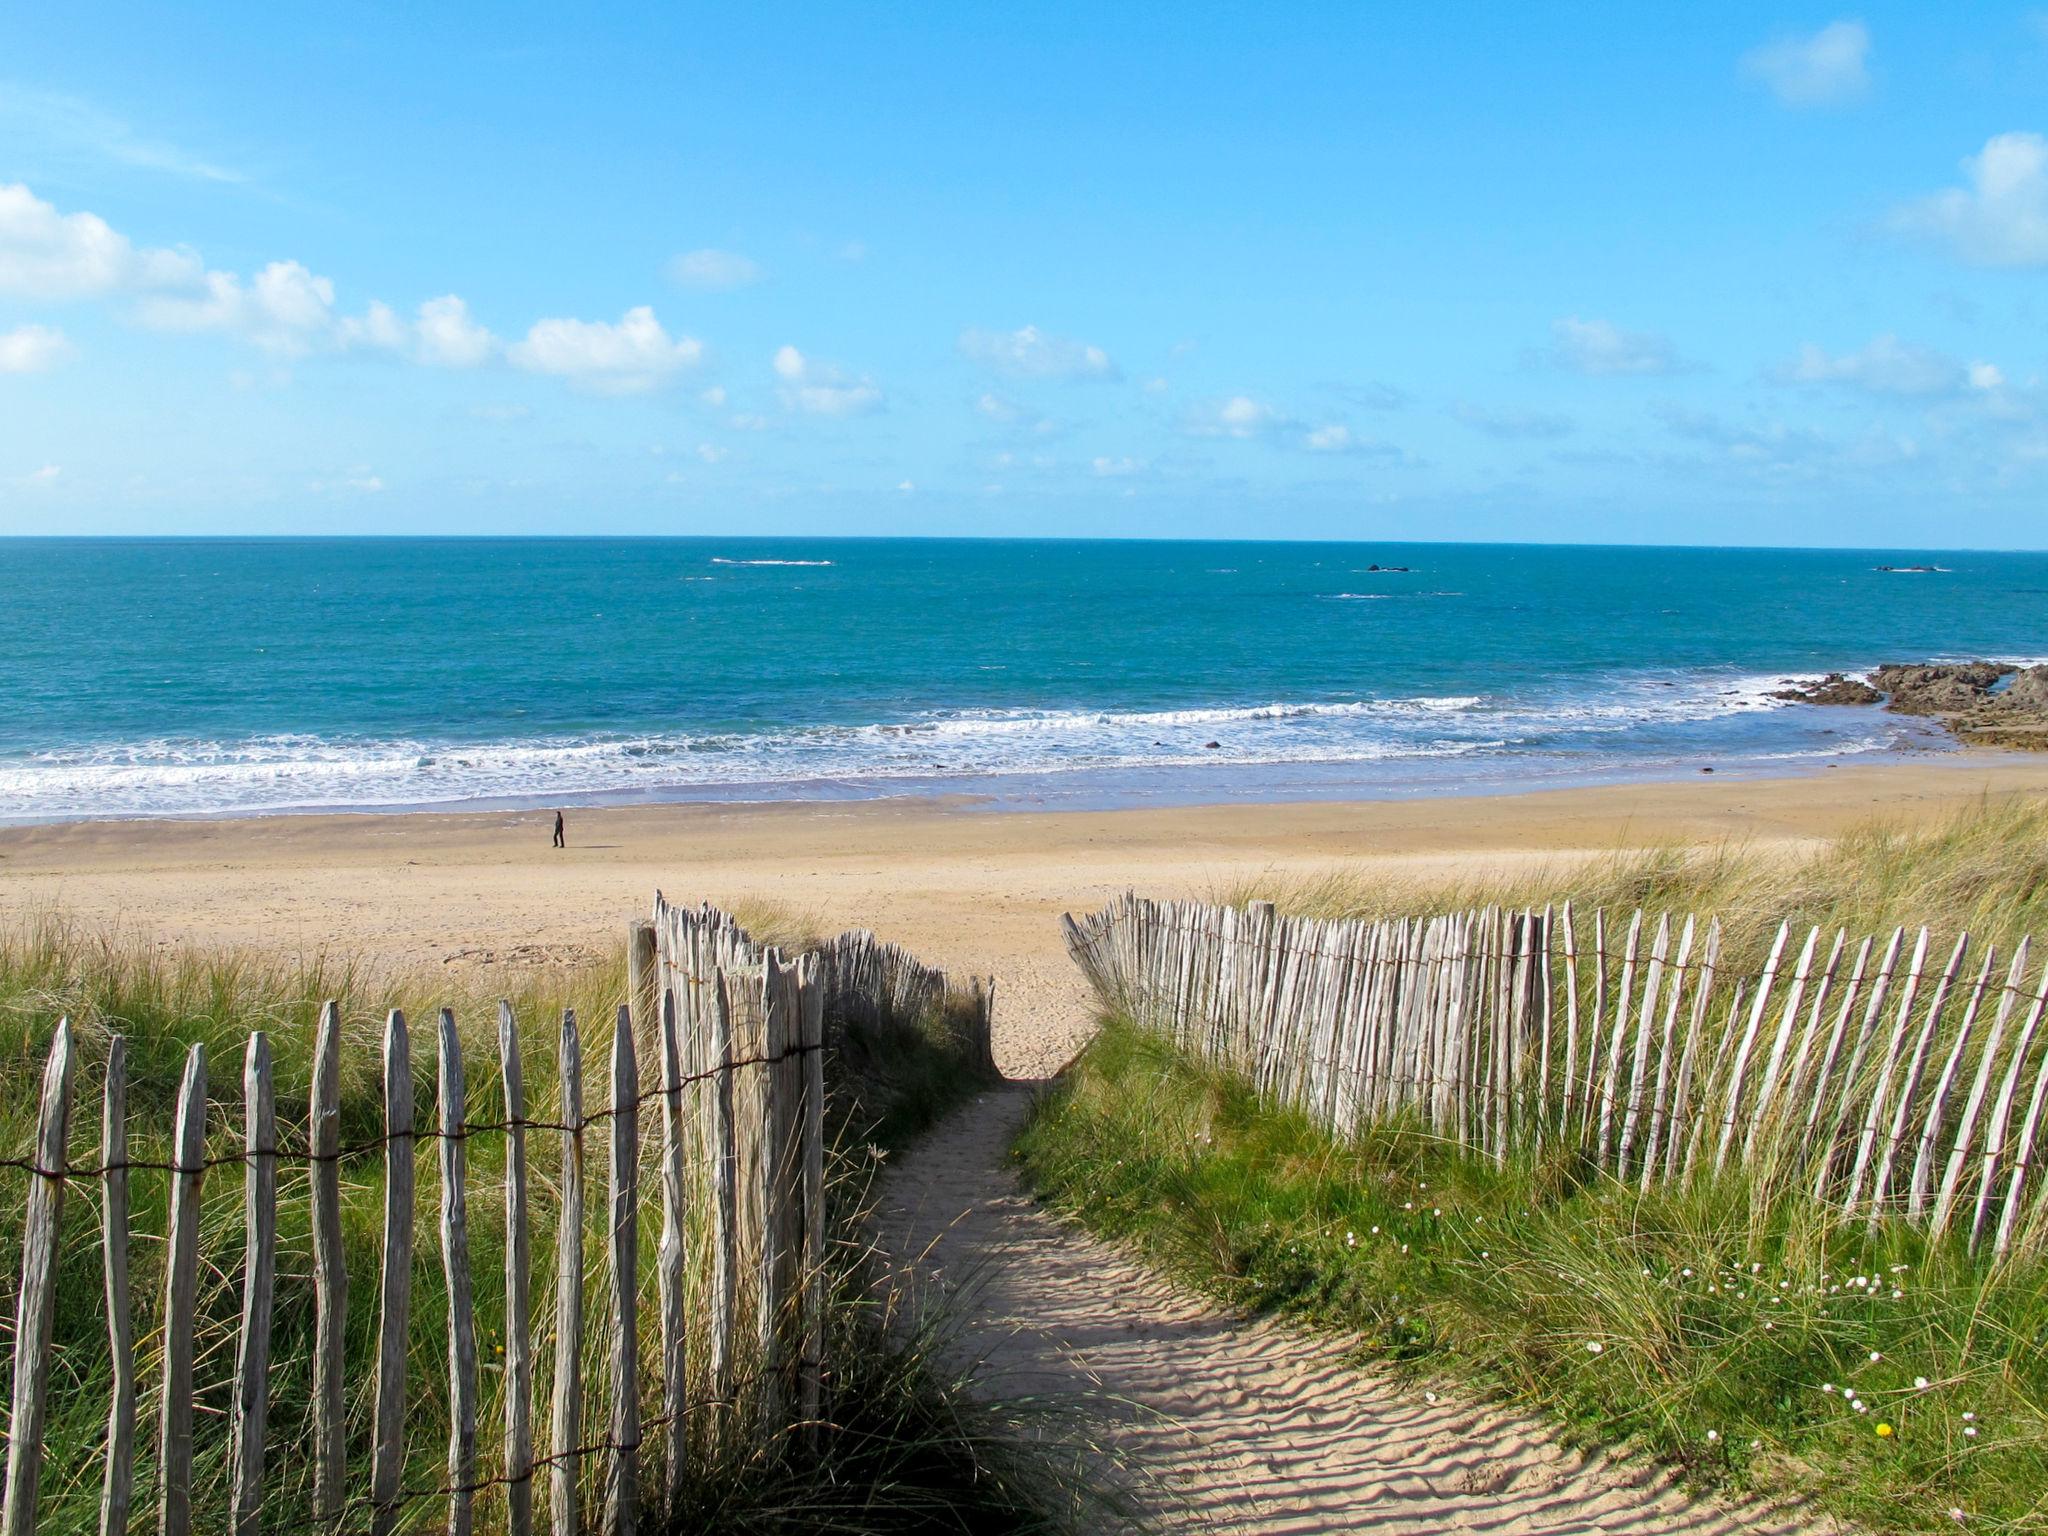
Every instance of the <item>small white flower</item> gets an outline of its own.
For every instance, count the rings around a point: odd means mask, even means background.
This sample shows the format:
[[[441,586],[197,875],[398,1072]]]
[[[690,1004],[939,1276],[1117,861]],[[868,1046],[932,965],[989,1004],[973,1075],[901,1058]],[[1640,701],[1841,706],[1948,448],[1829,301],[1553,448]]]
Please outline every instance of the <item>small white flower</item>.
[[[1371,1234],[1378,1235],[1380,1231],[1380,1226],[1375,1225],[1370,1228]]]
[[[1425,1392],[1425,1397],[1426,1401],[1432,1404],[1436,1403],[1438,1400],[1437,1394],[1433,1392]]]
[[[1923,1392],[1929,1389],[1930,1384],[1928,1378],[1921,1376],[1916,1376],[1914,1380],[1915,1389]]]
[[[1973,1425],[1964,1427],[1963,1436],[1973,1438],[1978,1434],[1978,1429]]]
[[[1852,1406],[1857,1413],[1866,1413],[1868,1410],[1868,1405],[1864,1402],[1860,1400],[1855,1400]]]
[[[1977,1416],[1973,1411],[1965,1411],[1962,1415],[1964,1422],[1974,1422]]]
[[[1832,1383],[1824,1383],[1820,1389],[1826,1394],[1833,1394],[1836,1389]]]
[[[1874,1363],[1879,1362],[1883,1358],[1881,1352],[1874,1350],[1869,1353],[1869,1360]]]
[[[1689,1278],[1693,1276],[1694,1272],[1690,1267],[1684,1267],[1681,1272],[1683,1276]]]
[[[1750,1449],[1755,1450],[1760,1450],[1761,1446],[1761,1439],[1753,1439],[1750,1443]]]
[[[1959,1524],[1964,1522],[1965,1518],[1964,1511],[1958,1507],[1952,1507],[1949,1513],[1950,1518],[1955,1522]]]
[[[1605,1346],[1600,1342],[1596,1340],[1592,1341],[1587,1341],[1584,1347],[1588,1353],[1597,1355],[1603,1352]]]
[[[1706,1439],[1710,1442],[1716,1442],[1720,1439],[1718,1431],[1713,1430],[1709,1430],[1706,1434]]]

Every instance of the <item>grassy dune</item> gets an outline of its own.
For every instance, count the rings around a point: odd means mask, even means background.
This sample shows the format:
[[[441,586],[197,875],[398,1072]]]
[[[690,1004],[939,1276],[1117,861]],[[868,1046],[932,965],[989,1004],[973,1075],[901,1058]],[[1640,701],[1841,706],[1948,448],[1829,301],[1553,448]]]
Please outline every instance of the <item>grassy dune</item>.
[[[1480,874],[1461,880],[1399,878],[1340,868],[1299,878],[1266,878],[1221,889],[1211,898],[1226,906],[1266,899],[1293,916],[1370,919],[1452,912],[1493,905],[1537,908],[1571,899],[1579,910],[1694,912],[1722,917],[1725,955],[1731,970],[1755,967],[1781,919],[1801,933],[1808,927],[1845,928],[1854,936],[1925,925],[1942,935],[1968,931],[1976,941],[2006,948],[2024,934],[2048,938],[2048,800],[2013,795],[1928,822],[1873,822],[1804,853],[1738,843],[1625,849],[1507,877]]]
[[[322,998],[340,998],[345,1022],[342,1142],[370,1142],[382,1129],[378,1047],[386,1008],[404,1007],[412,1024],[416,1098],[424,1122],[434,1101],[433,1017],[449,1005],[462,1027],[471,1119],[499,1119],[495,1005],[506,994],[523,1024],[530,1116],[555,1115],[554,1038],[563,1008],[584,1022],[587,1108],[604,1102],[598,1072],[626,986],[622,952],[597,965],[532,972],[389,974],[340,959],[181,949],[107,934],[52,916],[0,935],[0,1156],[22,1156],[32,1143],[41,1065],[58,1016],[71,1016],[82,1048],[71,1142],[73,1163],[98,1163],[100,1069],[111,1032],[128,1039],[132,1157],[164,1159],[183,1056],[193,1040],[209,1046],[210,1156],[239,1151],[242,1049],[252,1028],[271,1032],[285,1146],[304,1145],[314,1020]],[[858,1217],[877,1160],[871,1152],[975,1084],[938,1021],[905,1020],[862,1045],[857,1093],[833,1065],[837,1205],[827,1434],[819,1458],[762,1454],[759,1447],[700,1447],[684,1497],[685,1525],[744,1531],[1050,1530],[1060,1528],[1051,1481],[934,1365],[924,1340],[887,1326],[888,1298],[874,1292]],[[67,1200],[43,1504],[45,1530],[95,1530],[109,1374],[95,1185],[80,1184]],[[306,1165],[280,1162],[278,1294],[274,1327],[269,1493],[276,1526],[304,1515],[310,1495],[308,1390],[313,1321]],[[242,1182],[231,1169],[208,1176],[203,1197],[198,1519],[224,1525],[226,1418],[243,1253]],[[407,1487],[445,1481],[447,1315],[436,1235],[439,1176],[430,1143],[419,1154]],[[469,1141],[470,1241],[483,1372],[480,1466],[497,1470],[503,1316],[502,1136]],[[383,1189],[381,1159],[373,1151],[344,1160],[344,1227],[351,1287],[348,1348],[352,1460],[367,1453]],[[138,1519],[150,1502],[167,1177],[133,1174],[132,1263],[142,1401],[138,1427]],[[536,1380],[542,1440],[552,1355],[552,1245],[557,1136],[531,1134]],[[586,1238],[585,1425],[603,1426],[602,1321],[611,1307],[596,1220]],[[27,1174],[0,1169],[0,1317],[12,1318]],[[651,1307],[658,1206],[643,1205],[642,1340],[656,1337]],[[749,913],[776,941],[799,947],[811,927],[799,915]],[[479,1529],[503,1525],[502,1493],[479,1496]],[[444,1506],[424,1499],[408,1508],[411,1521],[437,1524]],[[591,1458],[585,1506],[596,1509],[597,1458]]]
[[[1361,1355],[1416,1374],[1425,1388],[1490,1391],[1541,1409],[1586,1443],[1629,1443],[1680,1464],[1703,1481],[1815,1495],[1829,1508],[1878,1530],[1979,1529],[2048,1532],[2048,1266],[2036,1259],[1998,1265],[1890,1222],[1873,1231],[1796,1191],[1735,1176],[1644,1193],[1600,1174],[1569,1148],[1516,1157],[1500,1168],[1396,1124],[1342,1143],[1124,1021],[1112,1020],[1064,1082],[1042,1102],[1017,1151],[1045,1196],[1236,1307],[1285,1313],[1356,1336]],[[1461,908],[1486,902],[1712,910],[1732,915],[1737,955],[1760,954],[1777,922],[1844,924],[1854,933],[1920,920],[2003,944],[2048,929],[2048,808],[2009,803],[1918,830],[1864,829],[1810,855],[1782,858],[1746,849],[1618,855],[1544,879],[1398,890],[1347,875],[1254,892],[1295,911],[1366,916]]]

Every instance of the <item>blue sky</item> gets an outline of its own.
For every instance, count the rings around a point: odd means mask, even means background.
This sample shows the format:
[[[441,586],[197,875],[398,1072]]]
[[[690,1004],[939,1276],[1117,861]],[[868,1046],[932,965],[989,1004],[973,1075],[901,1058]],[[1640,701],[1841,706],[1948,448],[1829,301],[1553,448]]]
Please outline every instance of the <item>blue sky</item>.
[[[0,22],[0,532],[702,532],[1220,535],[2043,547],[2048,529],[2048,11],[2009,7],[1718,8],[1433,6],[681,7],[630,20],[565,8],[15,7]]]

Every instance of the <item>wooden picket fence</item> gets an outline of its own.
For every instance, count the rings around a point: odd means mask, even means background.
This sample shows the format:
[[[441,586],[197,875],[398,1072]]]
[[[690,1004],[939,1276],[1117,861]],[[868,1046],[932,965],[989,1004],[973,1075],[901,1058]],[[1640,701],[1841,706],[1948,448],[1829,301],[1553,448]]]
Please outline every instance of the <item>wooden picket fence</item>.
[[[1566,1142],[1612,1176],[1643,1188],[1737,1170],[1774,1189],[1797,1187],[1874,1222],[1894,1212],[1939,1234],[1967,1227],[1968,1247],[2035,1253],[2048,1246],[2048,1182],[2036,1169],[2048,1099],[2048,967],[2030,987],[2027,940],[2005,957],[1956,938],[1942,966],[1927,929],[1859,940],[1813,927],[1792,955],[1793,929],[1781,923],[1760,968],[1736,975],[1721,963],[1722,923],[1635,912],[1614,923],[1603,912],[1482,910],[1371,922],[1284,917],[1266,902],[1236,908],[1145,900],[1129,894],[1087,919],[1062,919],[1070,952],[1105,1002],[1342,1136],[1400,1123],[1496,1160]]]
[[[654,919],[631,933],[633,1004],[619,1009],[603,1074],[604,1107],[585,1111],[582,1031],[573,1012],[560,1020],[558,1119],[535,1119],[527,1111],[519,1019],[501,1003],[497,1034],[503,1117],[486,1123],[466,1118],[465,1058],[452,1010],[436,1021],[438,1114],[427,1128],[415,1124],[412,1028],[391,1011],[382,1032],[383,1133],[364,1145],[341,1142],[342,1020],[330,1001],[316,1024],[309,1122],[302,1139],[280,1136],[269,1037],[252,1033],[244,1053],[241,1150],[207,1156],[208,1059],[198,1043],[186,1055],[169,1161],[130,1158],[126,1041],[107,1042],[99,1163],[73,1165],[69,1149],[79,1050],[69,1019],[58,1023],[47,1057],[34,1153],[16,1164],[29,1177],[0,1536],[36,1530],[58,1285],[85,1279],[59,1270],[62,1206],[72,1185],[96,1183],[111,1381],[98,1526],[103,1536],[125,1536],[135,1513],[138,1363],[130,1266],[130,1174],[152,1169],[170,1180],[153,1475],[159,1536],[185,1536],[194,1526],[196,1320],[202,1180],[217,1169],[241,1170],[245,1240],[228,1428],[229,1514],[236,1536],[284,1526],[265,1506],[280,1164],[303,1170],[309,1191],[314,1317],[310,1420],[311,1511],[292,1525],[381,1536],[440,1513],[450,1536],[469,1536],[483,1492],[498,1489],[488,1526],[531,1536],[539,1500],[551,1536],[598,1528],[623,1536],[667,1516],[695,1454],[740,1445],[767,1456],[799,1452],[815,1432],[826,1360],[824,1062],[829,1017],[948,1000],[947,979],[864,933],[792,960],[756,944],[722,911],[674,908],[658,897]],[[446,1481],[430,1488],[403,1484],[410,1413],[407,1368],[415,1240],[415,1156],[422,1142],[439,1158],[439,1240],[447,1315]],[[503,1136],[504,1305],[499,1466],[482,1465],[466,1146],[482,1135]],[[383,1208],[369,1465],[350,1460],[345,1347],[353,1295],[343,1251],[342,1166],[381,1163]],[[547,1404],[536,1404],[532,1240],[535,1191],[556,1201],[551,1382]],[[661,1216],[653,1279],[659,1353],[650,1382],[641,1353],[643,1160],[655,1170]],[[586,1160],[592,1138],[603,1144],[603,1315],[586,1315]],[[585,1432],[587,1333],[602,1336],[603,1433]],[[560,1137],[556,1177],[529,1178],[529,1134]],[[962,1028],[989,1030],[988,991],[976,982]],[[658,1140],[642,1141],[641,1110],[658,1107]],[[589,1467],[598,1470],[596,1507],[582,1502]]]

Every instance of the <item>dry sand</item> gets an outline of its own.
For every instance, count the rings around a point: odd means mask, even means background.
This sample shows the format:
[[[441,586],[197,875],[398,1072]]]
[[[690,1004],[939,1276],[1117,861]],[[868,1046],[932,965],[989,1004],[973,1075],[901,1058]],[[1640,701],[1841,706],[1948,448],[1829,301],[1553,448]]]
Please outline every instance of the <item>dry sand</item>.
[[[212,821],[106,822],[0,829],[0,916],[51,906],[169,938],[342,952],[396,963],[459,964],[590,954],[610,945],[660,886],[673,900],[769,900],[809,912],[824,929],[868,925],[940,965],[999,978],[997,1057],[1014,1076],[1044,1075],[1070,1056],[1089,1026],[1079,983],[1058,945],[1054,916],[1095,906],[1129,886],[1157,895],[1208,894],[1260,872],[1299,873],[1364,860],[1398,875],[1543,862],[1640,843],[1736,837],[1791,844],[1825,836],[1873,813],[1919,819],[1988,792],[2048,792],[2048,756],[1958,755],[1770,780],[1723,777],[1481,798],[1050,813],[989,812],[964,801],[904,801],[748,807],[660,806],[571,811],[567,851],[549,848],[550,813],[331,815]]]
[[[1986,794],[2048,793],[2048,759],[1963,755],[1775,780],[1716,778],[1478,799],[1015,815],[932,801],[746,808],[662,807],[576,811],[566,853],[550,850],[547,813],[290,817],[240,821],[81,824],[0,831],[0,918],[55,907],[164,938],[341,951],[398,964],[514,965],[600,951],[661,887],[674,899],[772,900],[811,913],[822,928],[868,925],[944,966],[998,977],[997,1057],[1013,1077],[1042,1077],[1070,1056],[1092,1027],[1088,1001],[1060,950],[1053,917],[1135,887],[1157,895],[1209,894],[1251,875],[1307,873],[1360,860],[1400,878],[1569,859],[1632,845],[1739,838],[1794,848],[1874,815],[1923,820]],[[965,1306],[960,1347],[982,1361],[987,1391],[1075,1405],[1090,1414],[1164,1526],[1261,1531],[1725,1532],[1788,1528],[1786,1517],[1692,1502],[1644,1467],[1568,1455],[1538,1425],[1447,1391],[1438,1403],[1340,1363],[1338,1345],[1223,1316],[1040,1210],[1019,1192],[1003,1151],[1029,1090],[1012,1084],[944,1125],[891,1176],[884,1230],[909,1274]]]

